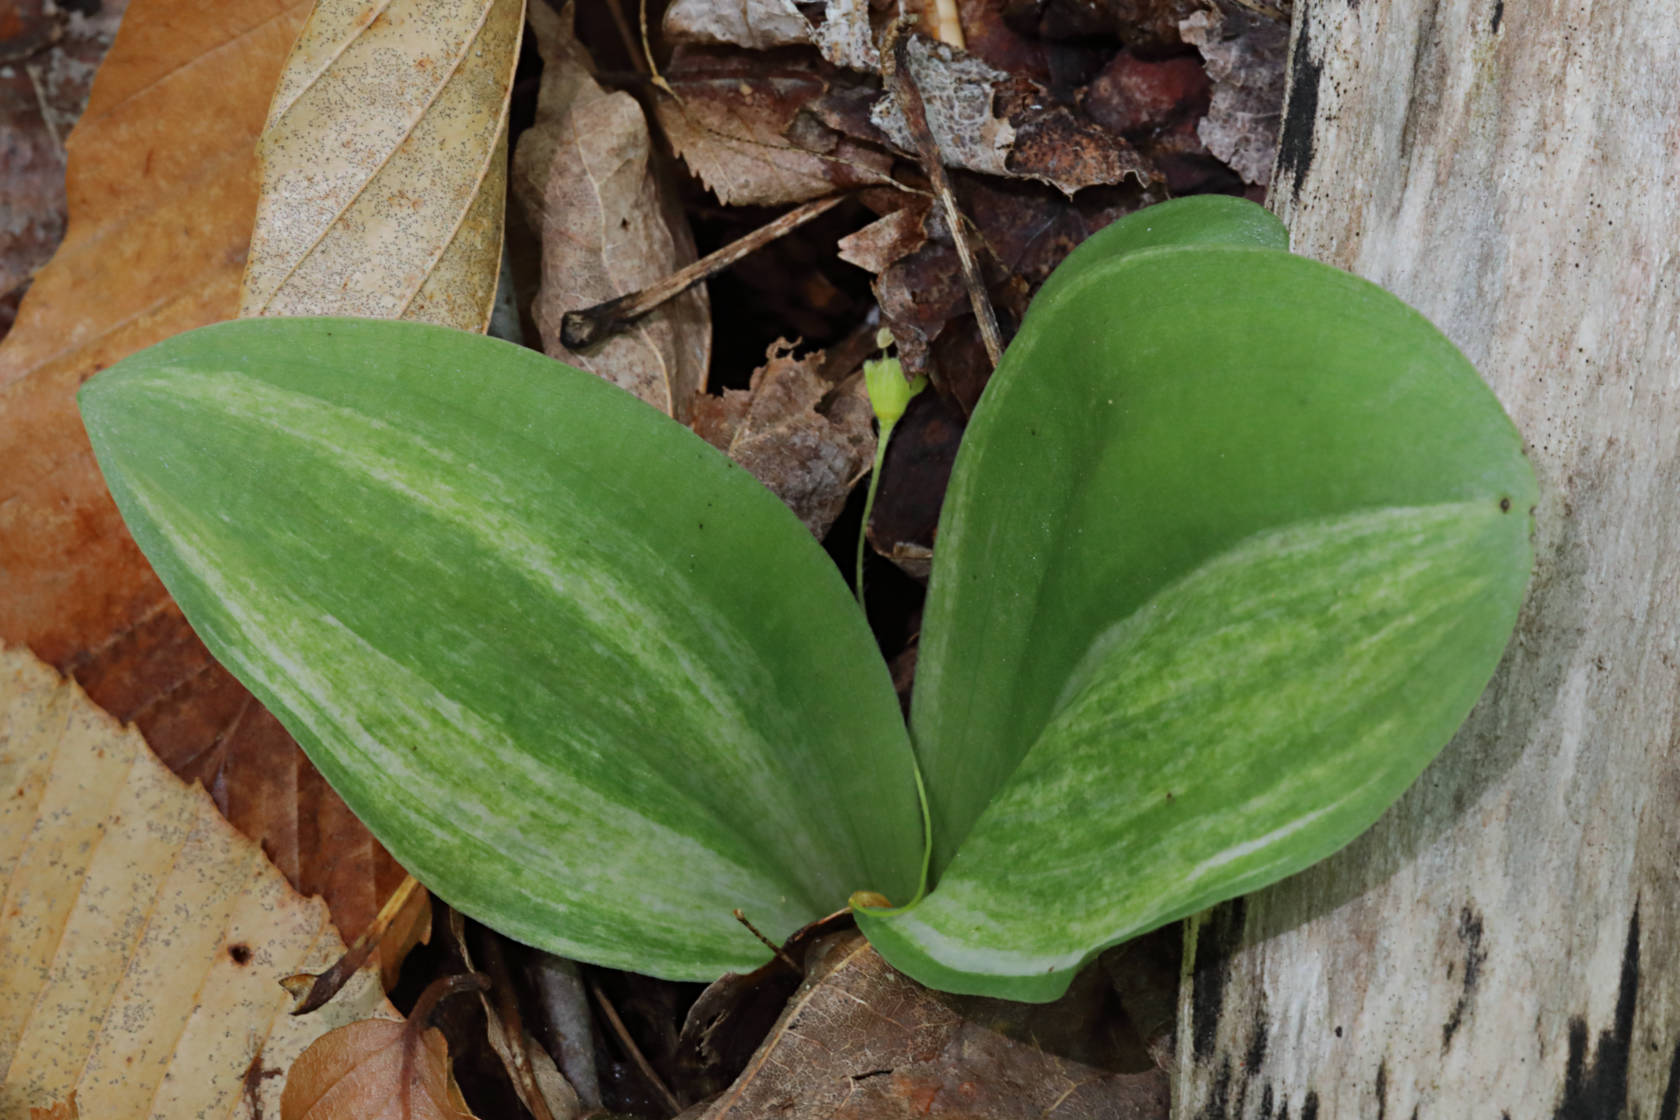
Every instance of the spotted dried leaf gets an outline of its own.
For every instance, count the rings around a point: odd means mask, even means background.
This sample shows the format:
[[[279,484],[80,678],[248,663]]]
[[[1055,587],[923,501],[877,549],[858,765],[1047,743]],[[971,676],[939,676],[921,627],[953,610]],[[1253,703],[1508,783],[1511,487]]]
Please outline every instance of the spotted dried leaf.
[[[320,1014],[294,1019],[280,977],[330,963],[344,948],[320,901],[298,896],[255,844],[228,825],[202,790],[183,783],[152,754],[136,730],[122,727],[25,650],[0,648],[0,773],[12,794],[0,802],[0,881],[6,882],[0,932],[0,1116],[73,1104],[86,1116],[273,1116],[280,1100],[279,1074],[309,1043],[343,1022],[377,1015],[395,1017],[373,972],[364,972]]]
[[[825,124],[818,110],[837,79],[796,67],[767,66],[763,58],[744,53],[679,49],[665,76],[677,95],[658,100],[657,116],[674,149],[706,187],[727,205],[778,205],[809,200],[834,191],[890,181],[891,155]]]
[[[513,189],[528,224],[542,239],[541,285],[532,308],[546,353],[616,383],[667,414],[684,420],[696,392],[704,387],[709,363],[711,335],[709,303],[703,285],[693,288],[636,321],[629,329],[586,351],[570,351],[562,341],[561,323],[564,313],[637,291],[696,259],[692,235],[669,182],[659,175],[643,110],[630,94],[606,92],[591,76],[592,63],[573,33],[571,6],[558,15],[541,3],[531,7],[531,26],[545,63],[535,122],[520,138],[515,155]]]
[[[1167,1112],[1167,1080],[1160,1071],[1132,1074],[1112,1072],[1049,1053],[1030,1042],[1017,1041],[963,1014],[955,1005],[893,971],[858,934],[841,934],[821,942],[807,960],[807,978],[739,1080],[702,1114],[702,1120],[743,1120],[769,1115],[792,1120],[894,1120],[933,1117],[973,1120],[1154,1120]]]
[[[97,470],[73,397],[83,380],[126,355],[174,334],[233,316],[257,198],[256,143],[282,63],[309,8],[309,0],[222,0],[210,9],[196,0],[132,0],[81,119],[66,142],[68,231],[54,258],[37,276],[0,351],[0,640],[26,646],[77,680],[93,700],[121,721],[134,721],[165,763],[188,780],[200,780],[235,827],[257,840],[300,892],[325,896],[340,929],[354,937],[405,875],[326,784],[280,724],[208,656],[130,538]]]
[[[1261,186],[1269,184],[1277,147],[1283,101],[1289,30],[1286,22],[1266,17],[1233,4],[1226,4],[1193,13],[1178,23],[1183,40],[1196,46],[1204,58],[1213,87],[1210,108],[1196,132],[1209,151],[1236,171],[1246,183]]]
[[[261,140],[262,190],[239,309],[242,315],[339,314],[413,319],[481,331],[489,321],[497,280],[505,189],[507,104],[524,18],[524,0],[481,0],[443,5],[420,0],[320,0],[300,34],[277,85]]]
[[[703,396],[696,401],[693,425],[698,434],[728,454],[782,499],[820,540],[843,508],[851,489],[868,468],[875,451],[871,410],[860,377],[852,377],[837,388],[819,376],[825,355],[821,351],[795,358],[790,344],[780,339],[769,351],[766,364],[754,372],[748,390],[728,390],[720,397]]]
[[[945,165],[991,175],[1038,180],[1071,195],[1086,186],[1117,185],[1130,176],[1141,183],[1156,177],[1153,168],[1120,137],[1052,98],[1047,90],[1025,77],[1009,73],[953,47],[918,35],[910,38],[903,49],[906,73],[921,97],[929,131]],[[877,101],[870,119],[901,150],[911,154],[917,148],[903,109],[892,96]]]

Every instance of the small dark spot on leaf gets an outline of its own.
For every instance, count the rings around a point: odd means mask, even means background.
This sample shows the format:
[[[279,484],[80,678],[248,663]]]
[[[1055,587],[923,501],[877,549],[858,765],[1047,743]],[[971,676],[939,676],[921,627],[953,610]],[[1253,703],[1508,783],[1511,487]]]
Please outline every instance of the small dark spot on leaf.
[[[244,966],[251,960],[252,950],[248,944],[242,942],[231,944],[228,948],[228,956],[238,965]]]
[[[1509,512],[1512,507],[1512,503],[1509,497],[1502,497],[1499,504],[1500,508],[1502,512]]]

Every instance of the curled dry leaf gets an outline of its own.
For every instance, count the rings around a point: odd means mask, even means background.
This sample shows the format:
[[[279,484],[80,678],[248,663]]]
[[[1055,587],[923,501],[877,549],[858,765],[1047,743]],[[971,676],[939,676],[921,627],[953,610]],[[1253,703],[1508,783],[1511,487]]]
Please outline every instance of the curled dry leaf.
[[[352,1019],[394,1015],[371,971],[364,973],[318,1015],[294,1019],[279,977],[328,965],[344,948],[320,901],[299,897],[254,843],[228,825],[201,789],[188,786],[161,764],[134,729],[122,727],[25,650],[0,648],[0,776],[9,795],[0,804],[0,882],[5,882],[0,938],[0,1115],[19,1115],[71,1101],[87,1116],[273,1116],[280,1101],[279,1073],[315,1038]]]
[[[132,0],[82,117],[68,141],[68,236],[24,298],[17,323],[0,346],[0,641],[26,645],[81,684],[91,698],[121,721],[134,721],[165,763],[188,780],[200,779],[229,820],[263,847],[300,892],[324,895],[340,929],[355,937],[405,875],[329,788],[281,726],[203,649],[131,540],[97,470],[73,397],[90,374],[163,337],[234,316],[257,197],[255,145],[279,70],[309,8],[309,0],[221,0],[211,9],[194,0]]]
[[[524,0],[480,0],[439,4],[423,0],[320,0],[306,23],[280,77],[261,140],[262,190],[239,309],[242,315],[339,314],[413,319],[482,332],[489,321],[498,273],[505,188],[507,103],[524,17]]]
[[[766,364],[754,371],[748,390],[728,390],[720,397],[698,397],[693,422],[695,431],[743,466],[788,505],[820,540],[843,508],[852,487],[867,470],[875,452],[871,409],[860,377],[850,378],[836,389],[820,376],[825,353],[819,351],[796,359],[791,343],[779,339],[769,350]]]
[[[825,0],[814,24],[793,0],[675,0],[667,10],[662,27],[668,41],[725,44],[756,50],[813,44],[832,65],[874,73],[881,64],[871,28],[869,0]]]
[[[561,340],[563,314],[637,290],[697,259],[687,221],[654,164],[650,134],[641,107],[630,94],[606,91],[590,77],[591,61],[573,33],[571,5],[558,15],[539,2],[530,8],[531,25],[545,64],[535,123],[520,138],[514,160],[513,190],[529,224],[542,239],[542,280],[532,310],[547,353],[617,384],[669,415],[685,421],[695,393],[704,387],[710,356],[710,308],[703,285],[688,290],[635,322],[629,329],[583,351],[570,351]]]
[[[677,96],[661,98],[656,106],[659,121],[676,151],[694,173],[725,205],[778,205],[809,200],[842,189],[890,181],[891,155],[824,122],[833,116],[824,101],[842,102],[854,83],[835,75],[820,75],[806,68],[772,65],[755,55],[685,48],[678,51],[664,75]]]
[[[1198,127],[1198,134],[1209,150],[1235,170],[1247,184],[1269,185],[1280,130],[1289,32],[1287,22],[1266,17],[1234,4],[1224,4],[1195,12],[1178,23],[1183,40],[1196,46],[1204,58],[1213,87],[1210,109]]]
[[[838,934],[813,949],[805,981],[742,1076],[703,1115],[703,1120],[746,1120],[772,1114],[785,1120],[887,1120],[948,1117],[969,1120],[1077,1120],[1154,1120],[1168,1109],[1167,1080],[1160,1071],[1132,1074],[1110,1072],[1045,1052],[1031,1043],[1016,1041],[964,1016],[949,1003],[894,971],[856,934]]]
[[[929,130],[946,166],[1006,177],[1032,179],[1051,185],[1068,195],[1089,186],[1118,184],[1129,176],[1141,183],[1156,177],[1155,170],[1120,137],[1067,107],[1056,103],[1047,90],[1026,78],[1011,74],[948,45],[917,35],[904,44],[904,66],[923,100]],[[892,97],[883,97],[874,107],[870,120],[902,151],[917,150],[903,110]]]
[[[472,1116],[449,1072],[447,1048],[442,1034],[434,1028],[419,1032],[408,1022],[371,1019],[347,1024],[317,1039],[290,1067],[279,1109],[280,1120],[455,1120]]]

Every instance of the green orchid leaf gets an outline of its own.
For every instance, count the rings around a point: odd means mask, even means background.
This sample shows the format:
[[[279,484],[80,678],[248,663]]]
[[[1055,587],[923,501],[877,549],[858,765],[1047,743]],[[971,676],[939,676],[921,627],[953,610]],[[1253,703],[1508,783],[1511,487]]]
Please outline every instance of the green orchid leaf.
[[[600,380],[513,345],[445,329],[379,321],[262,319],[223,324],[178,337],[123,361],[82,389],[81,406],[101,467],[136,539],[209,648],[284,721],[331,783],[397,858],[446,901],[517,939],[570,956],[672,978],[703,980],[758,964],[766,952],[730,915],[737,906],[771,936],[783,936],[865,887],[905,900],[919,887],[924,837],[912,756],[888,674],[835,566],[786,508],[752,478],[688,431]]]
[[[1083,253],[1041,293],[982,398],[961,447],[942,515],[920,653],[912,722],[932,815],[934,889],[915,906],[859,913],[860,924],[888,960],[915,978],[944,989],[1047,1000],[1101,948],[1310,865],[1369,826],[1442,747],[1485,687],[1513,627],[1531,563],[1529,537],[1535,483],[1516,432],[1467,361],[1419,315],[1371,284],[1240,236],[1143,243],[1122,227],[1109,254]]]

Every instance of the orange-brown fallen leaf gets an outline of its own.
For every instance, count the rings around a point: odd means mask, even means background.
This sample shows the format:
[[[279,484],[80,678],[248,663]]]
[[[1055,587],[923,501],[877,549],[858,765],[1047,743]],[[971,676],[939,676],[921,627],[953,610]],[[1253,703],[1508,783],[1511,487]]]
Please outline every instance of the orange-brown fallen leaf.
[[[441,1033],[433,1028],[418,1034],[409,1023],[367,1019],[345,1025],[319,1038],[296,1060],[287,1076],[279,1112],[281,1120],[450,1120],[472,1116],[449,1074],[447,1047]]]
[[[325,785],[284,730],[203,650],[131,541],[97,471],[75,407],[74,392],[88,376],[133,351],[184,330],[233,316],[258,193],[254,148],[283,59],[309,7],[309,0],[132,0],[114,45],[99,73],[86,112],[67,142],[69,227],[64,243],[30,290],[0,351],[0,641],[26,645],[81,683],[93,700],[121,720],[136,722],[160,756],[184,777],[200,779],[235,826],[258,840],[300,891],[323,894],[344,931],[354,937],[405,874]]]
[[[0,648],[0,827],[0,1116],[168,1116],[273,1117],[280,1095],[279,1075],[316,1038],[348,1020],[395,1015],[372,972],[363,972],[320,1014],[294,1019],[279,977],[329,964],[344,948],[320,901],[298,896],[255,844],[226,823],[202,790],[185,784],[160,763],[133,728],[124,728],[26,650]]]

